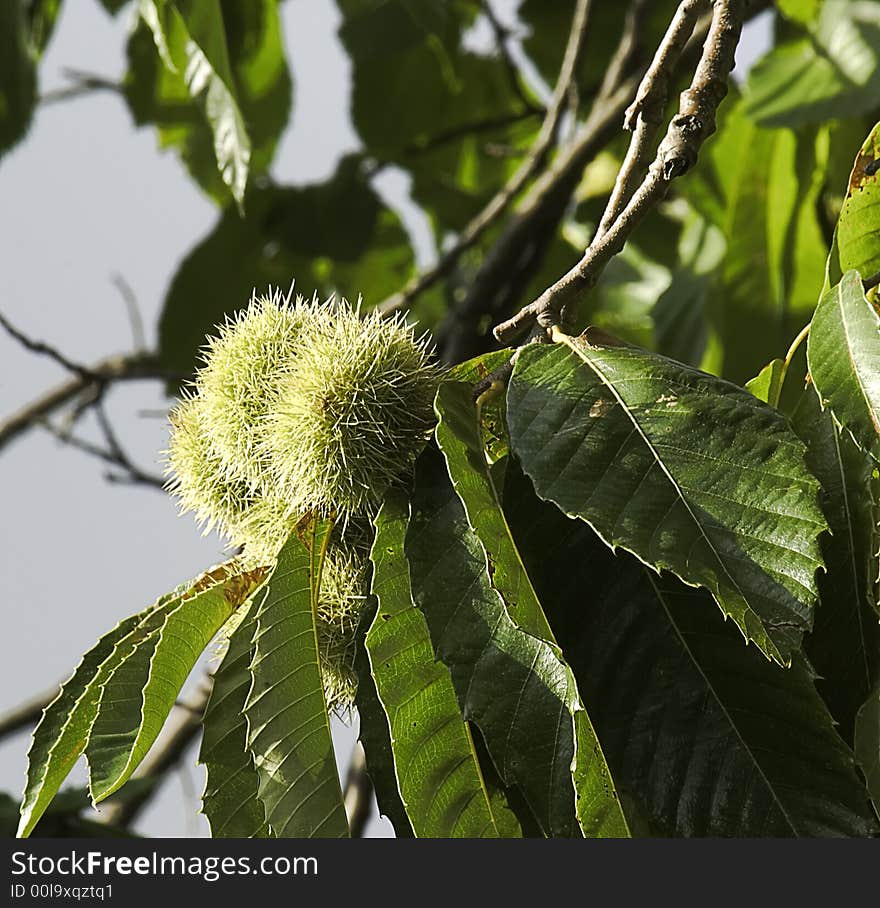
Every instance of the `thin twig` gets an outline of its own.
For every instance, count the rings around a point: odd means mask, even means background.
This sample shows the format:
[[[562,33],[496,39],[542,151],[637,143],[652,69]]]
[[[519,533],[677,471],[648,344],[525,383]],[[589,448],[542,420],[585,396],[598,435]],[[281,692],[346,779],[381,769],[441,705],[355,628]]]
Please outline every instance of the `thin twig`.
[[[0,740],[24,728],[35,725],[40,719],[44,710],[58,694],[60,688],[56,686],[37,695],[13,708],[0,717]]]
[[[166,481],[160,476],[146,473],[130,462],[124,453],[121,457],[111,449],[102,447],[75,435],[68,430],[60,429],[47,420],[40,424],[44,429],[61,443],[120,469],[122,473],[108,471],[104,473],[104,478],[109,482],[121,484],[142,485],[164,490]]]
[[[379,304],[378,309],[383,315],[390,315],[410,305],[415,298],[451,271],[462,254],[476,243],[489,227],[493,224],[541,167],[556,138],[571,83],[575,78],[584,43],[592,0],[578,0],[566,49],[554,93],[538,135],[527,156],[507,183],[461,233],[452,247],[447,250],[433,266],[414,278],[400,291]]]
[[[357,740],[353,748],[345,784],[343,799],[350,830],[351,838],[362,838],[371,813],[373,788],[371,779],[367,772],[365,754],[361,743]]]
[[[572,269],[512,318],[495,328],[494,334],[501,343],[509,343],[536,321],[544,330],[558,324],[561,309],[581,291],[593,285],[610,259],[622,249],[627,239],[649,211],[665,196],[671,182],[692,168],[703,141],[715,130],[715,111],[727,92],[727,84],[744,18],[743,0],[715,0],[709,32],[689,89],[682,93],[678,113],[672,120],[647,175],[612,225],[592,242],[581,259]]]
[[[484,258],[462,302],[449,314],[438,332],[438,346],[445,361],[455,363],[481,352],[491,337],[481,325],[488,324],[513,308],[527,284],[539,267],[544,254],[564,215],[584,168],[613,137],[638,84],[639,66],[637,57],[647,9],[647,0],[637,0],[628,9],[618,43],[586,120],[569,144],[563,146],[551,165],[536,179],[520,201],[501,234]]]
[[[507,43],[511,31],[498,19],[489,0],[481,0],[480,7],[490,26],[494,35],[499,56],[503,65],[512,91],[523,105],[525,111],[533,113],[543,112],[543,108],[536,104],[528,95],[524,87],[520,71],[510,53]]]
[[[67,370],[88,381],[95,381],[95,374],[86,367],[72,361],[54,347],[44,342],[33,340],[11,324],[4,315],[0,312],[0,324],[9,335],[29,351],[48,357]]]
[[[59,409],[77,398],[82,394],[105,385],[138,380],[155,380],[178,381],[185,377],[161,366],[156,354],[145,352],[125,355],[111,356],[92,365],[25,406],[17,412],[0,423],[0,450],[24,432],[41,424]]]
[[[140,351],[146,349],[144,323],[136,295],[132,287],[120,273],[114,273],[111,277],[112,282],[119,292],[126,306],[135,350]]]
[[[122,94],[124,90],[121,84],[100,75],[66,67],[63,71],[64,76],[73,83],[67,87],[47,92],[38,99],[41,104],[48,104],[71,99],[96,92],[107,91],[118,94]]]
[[[544,108],[535,108],[524,111],[503,114],[461,124],[415,142],[403,149],[403,155],[408,156],[420,155],[434,150],[468,135],[500,129],[523,121],[544,114]]]

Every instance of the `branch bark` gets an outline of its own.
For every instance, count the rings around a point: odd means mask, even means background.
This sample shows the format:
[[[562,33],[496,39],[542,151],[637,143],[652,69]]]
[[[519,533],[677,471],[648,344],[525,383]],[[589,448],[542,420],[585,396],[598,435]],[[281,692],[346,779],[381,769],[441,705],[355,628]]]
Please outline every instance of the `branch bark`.
[[[734,64],[734,56],[745,16],[744,0],[715,0],[709,32],[690,87],[682,93],[678,112],[672,119],[645,178],[604,233],[598,233],[579,262],[567,273],[511,319],[496,327],[494,333],[499,342],[509,343],[535,323],[546,331],[559,323],[562,309],[582,291],[593,286],[612,257],[621,251],[630,235],[651,209],[664,198],[672,181],[690,170],[695,163],[701,144],[715,131],[715,113],[720,102],[726,94],[729,74]],[[669,67],[672,54],[668,54],[663,66]]]
[[[162,367],[156,354],[139,352],[108,357],[86,368],[82,373],[76,374],[30,403],[0,423],[0,450],[25,431],[39,424],[59,409],[82,395],[111,384],[139,380],[172,380],[180,378]]]

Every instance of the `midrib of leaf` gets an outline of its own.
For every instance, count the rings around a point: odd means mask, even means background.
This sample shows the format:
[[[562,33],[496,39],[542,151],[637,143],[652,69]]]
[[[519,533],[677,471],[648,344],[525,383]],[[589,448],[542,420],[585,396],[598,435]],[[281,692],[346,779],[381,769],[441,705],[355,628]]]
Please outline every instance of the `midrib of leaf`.
[[[451,418],[465,414],[450,412],[461,400],[462,393],[470,397],[469,386],[444,383],[439,390],[435,404],[438,423],[435,433],[439,447],[444,456],[451,481],[462,503],[470,526],[481,543],[486,561],[487,576],[503,600],[512,620],[528,632],[554,645],[556,641],[513,539],[494,479],[486,461],[475,411],[472,423],[461,420],[457,427],[451,424]],[[482,503],[465,488],[465,470],[461,469],[451,450],[462,445],[473,455],[468,473],[481,481],[484,499]],[[518,583],[507,573],[506,558],[512,559],[518,574]],[[524,590],[526,602],[520,602]],[[489,540],[493,542],[491,554]]]
[[[754,612],[740,586],[730,574],[723,560],[702,526],[678,483],[674,478],[659,453],[644,432],[638,421],[632,413],[629,406],[617,390],[614,384],[597,364],[587,359],[568,335],[555,328],[553,332],[553,340],[562,343],[599,377],[605,387],[610,391],[633,426],[633,430],[637,433],[651,453],[654,460],[675,491],[712,553],[717,563],[736,591],[745,609],[763,626],[763,622],[758,614]],[[777,661],[784,664],[785,660],[771,639],[767,635],[764,646]],[[634,552],[641,562],[648,564]]]
[[[646,568],[645,573],[651,585],[669,620],[669,624],[689,658],[691,663],[696,669],[704,681],[714,700],[734,731],[745,752],[749,754],[752,762],[764,783],[774,802],[790,827],[793,833],[797,834],[797,829],[784,805],[780,800],[775,788],[766,775],[761,764],[754,751],[743,737],[738,725],[726,704],[717,692],[714,685],[703,669],[701,661],[697,659],[686,639],[682,634],[679,625],[669,610],[663,593],[655,581],[651,571]]]
[[[306,529],[307,539],[300,538],[297,528],[282,549],[274,572],[267,580],[268,592],[255,616],[257,624],[250,667],[251,683],[244,710],[248,725],[247,746],[253,758],[259,780],[258,796],[264,805],[269,826],[276,836],[305,835],[314,838],[331,819],[336,821],[335,836],[348,836],[348,829],[332,744],[329,719],[319,666],[315,613],[321,568],[333,522],[312,520]],[[282,648],[295,647],[301,638],[309,638],[311,643],[306,653],[287,653],[292,657],[304,655],[308,658],[278,677],[271,677],[272,669],[278,670],[279,666],[266,665],[267,659],[276,662]],[[293,758],[295,771],[308,758],[299,752],[304,742],[318,734],[323,735],[320,752],[291,780],[279,778],[279,769]],[[300,602],[306,606],[310,628],[297,630],[266,649],[265,635],[278,633],[278,625],[294,623],[304,617]],[[284,714],[310,699],[320,701],[315,713],[304,717],[295,712],[296,728],[273,728]],[[267,717],[264,710],[275,708],[274,700],[283,695],[281,687],[302,671],[308,672],[308,689],[286,690],[290,698]],[[332,788],[325,816],[304,815],[303,807],[328,785]],[[291,805],[287,800],[296,787],[316,768],[320,773],[307,794]],[[304,735],[300,734],[310,725],[314,726]],[[260,679],[264,687],[257,692]],[[263,701],[272,696],[267,707]],[[282,744],[286,750],[277,752]]]
[[[410,514],[409,499],[402,491],[390,490],[374,523],[376,533],[370,556],[373,566],[373,593],[379,604],[365,638],[365,647],[377,693],[388,720],[397,786],[415,835],[423,837],[445,837],[453,833],[467,813],[464,835],[484,837],[488,825],[496,838],[501,835],[468,724],[462,716],[448,669],[436,658],[426,620],[412,601],[408,566],[402,550]],[[400,715],[416,698],[422,698],[417,708],[431,711],[440,721],[422,732],[421,725],[409,727],[408,715]],[[444,793],[454,801],[468,794],[453,822],[432,815],[434,803]],[[426,767],[431,780],[433,769],[445,763],[443,778],[435,781],[429,804],[423,804],[425,779],[409,783],[415,767]],[[421,681],[402,701],[396,697],[404,667],[399,660],[406,653],[413,676]],[[447,789],[447,782],[463,769],[467,776],[457,781],[454,789]],[[443,745],[430,746],[443,733]],[[483,803],[473,804],[478,796]]]
[[[859,589],[860,585],[858,567],[856,561],[856,544],[853,532],[853,516],[851,508],[849,488],[847,484],[839,438],[837,431],[833,431],[833,436],[836,456],[835,461],[840,477],[840,486],[843,504],[846,516],[846,529],[849,542],[848,549],[849,557],[848,561],[852,574],[853,589]],[[870,687],[872,682],[870,667],[867,655],[867,637],[862,609],[857,607],[856,612],[858,619],[859,634],[861,643],[862,666],[865,672],[866,687]]]

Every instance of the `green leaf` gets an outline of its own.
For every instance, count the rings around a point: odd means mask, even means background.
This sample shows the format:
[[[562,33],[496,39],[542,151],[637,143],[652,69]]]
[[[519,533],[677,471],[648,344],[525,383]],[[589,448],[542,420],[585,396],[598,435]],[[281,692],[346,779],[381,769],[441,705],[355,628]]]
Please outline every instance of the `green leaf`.
[[[464,506],[469,525],[484,547],[492,585],[502,598],[512,620],[521,629],[551,644],[556,642],[524,568],[503,514],[500,495],[486,458],[477,414],[468,384],[446,381],[438,390],[435,405],[438,421],[436,432],[437,443],[444,456],[453,485]]]
[[[669,284],[656,300],[651,312],[654,334],[654,349],[663,355],[696,366],[702,365],[708,344],[707,310],[711,294],[712,275],[722,260],[726,246],[723,234],[720,229],[691,210],[685,219],[677,253],[677,260]]]
[[[829,407],[837,423],[848,430],[858,445],[873,456],[878,456],[878,434],[880,430],[880,316],[866,299],[859,272],[847,271],[838,285],[829,290],[821,297],[812,320],[807,349],[807,359],[811,376],[824,408]]]
[[[28,42],[34,54],[38,57],[44,52],[52,36],[61,6],[61,0],[33,0],[27,7],[29,40]]]
[[[807,24],[814,21],[817,17],[822,5],[822,0],[776,0],[776,7],[783,16],[792,21],[803,24]]]
[[[185,31],[187,39],[184,46],[185,64],[183,71],[187,87],[192,97],[201,100],[206,118],[213,132],[215,157],[222,180],[228,187],[239,208],[243,208],[245,189],[247,184],[251,154],[251,142],[235,94],[227,46],[223,15],[218,0],[193,0],[193,2],[179,2],[177,22]]]
[[[803,36],[778,44],[751,69],[745,87],[746,111],[754,121],[766,126],[793,126],[836,118],[843,114],[854,116],[874,109],[880,89],[880,10],[875,3],[852,2],[848,0],[824,0],[816,23],[804,30]]]
[[[758,399],[774,407],[778,405],[781,390],[786,371],[785,362],[781,359],[775,358],[770,362],[754,378],[747,382],[744,387]]]
[[[539,124],[539,118],[529,113],[513,89],[504,63],[496,56],[481,56],[465,46],[463,37],[478,13],[477,5],[459,2],[429,4],[399,0],[386,0],[380,3],[341,0],[338,4],[343,20],[338,33],[352,63],[351,119],[368,153],[381,161],[392,161],[412,176],[411,196],[431,217],[438,243],[449,229],[461,229],[503,184],[518,160],[492,152],[498,146],[527,146]]]
[[[241,219],[234,210],[224,211],[212,232],[188,254],[174,278],[165,300],[159,328],[162,361],[171,371],[190,373],[203,340],[226,315],[244,307],[254,291],[264,294],[270,285],[287,289],[295,276],[297,291],[310,298],[316,290],[323,297],[334,291],[354,301],[362,293],[365,309],[377,304],[407,280],[415,263],[407,234],[396,215],[388,209],[370,187],[359,155],[342,160],[335,175],[325,183],[303,187],[254,188],[249,191],[247,216]]]
[[[212,687],[203,722],[204,729],[198,761],[206,766],[207,779],[203,798],[203,811],[209,821],[212,837],[248,838],[269,837],[271,833],[266,823],[264,807],[258,797],[258,779],[252,756],[247,747],[247,727],[244,708],[251,681],[250,668],[256,606],[252,603],[242,607],[244,614],[229,639],[228,648],[212,678]]]
[[[505,499],[514,533],[583,694],[623,798],[634,798],[658,835],[750,837],[773,836],[857,836],[876,832],[863,786],[856,776],[852,752],[844,745],[813,685],[813,676],[800,655],[794,654],[791,669],[781,669],[744,642],[733,626],[717,619],[707,592],[685,586],[669,574],[658,576],[625,553],[613,554],[583,522],[567,519],[558,509],[537,499],[527,482],[510,469]]]
[[[513,622],[500,595],[490,582],[484,548],[469,526],[464,508],[449,480],[443,460],[433,448],[427,448],[418,462],[405,550],[410,566],[413,599],[426,617],[436,655],[448,666],[464,717],[478,727],[503,784],[518,786],[545,836],[581,836],[580,816],[593,836],[627,836],[626,824],[614,800],[613,786],[600,755],[576,750],[585,743],[580,724],[576,738],[572,731],[572,715],[584,714],[573,678],[557,647],[524,631]],[[576,759],[579,782],[576,806],[571,767]]]
[[[876,596],[877,564],[875,541],[875,521],[871,488],[872,463],[846,433],[838,432],[829,411],[821,411],[815,390],[807,388],[794,414],[793,426],[807,446],[807,465],[821,483],[821,503],[831,531],[820,538],[826,570],[816,576],[820,597],[813,629],[805,643],[806,654],[819,675],[817,686],[838,725],[839,732],[847,743],[852,744],[855,714],[880,678],[880,618]]]
[[[855,733],[855,750],[858,761],[867,781],[868,789],[876,812],[880,817],[880,686],[868,698],[857,715]]]
[[[175,607],[167,611],[161,624],[116,667],[103,686],[96,719],[91,729],[86,754],[90,769],[90,790],[95,803],[100,802],[122,786],[141,762],[158,736],[186,680],[203,651],[223,625],[260,584],[264,575],[261,570],[248,574],[234,575],[216,582],[209,576],[210,587],[200,590],[198,586],[183,596]]]
[[[85,749],[97,712],[102,688],[115,668],[160,625],[169,609],[175,607],[177,599],[164,597],[153,606],[138,614],[124,620],[87,652],[71,676],[62,686],[58,695],[46,709],[33,734],[33,740],[28,756],[27,782],[21,807],[21,819],[17,835],[22,838],[28,836],[51,802],[56,793]]]
[[[391,491],[375,521],[376,535],[370,556],[374,567],[372,592],[378,598],[378,610],[364,639],[378,693],[388,718],[398,785],[416,837],[498,837],[500,832],[478,762],[470,732],[461,715],[447,667],[436,660],[424,615],[413,605],[403,545],[409,518],[409,504],[403,492]]]
[[[840,271],[857,270],[865,280],[880,271],[880,170],[877,163],[880,159],[880,123],[878,123],[862,145],[856,158],[849,180],[846,197],[840,212],[836,233],[838,260]]]
[[[109,14],[114,15],[130,2],[130,0],[100,0],[101,4]]]
[[[826,127],[799,131],[761,129],[748,119],[740,102],[726,109],[720,128],[683,190],[700,213],[722,231],[727,245],[708,292],[706,314],[723,350],[722,375],[740,384],[752,378],[766,363],[786,349],[798,331],[811,317],[823,279],[827,245],[818,215],[829,153],[829,136]]]
[[[36,101],[36,88],[35,53],[29,44],[28,25],[23,14],[24,4],[16,0],[0,4],[0,157],[27,133]]]
[[[414,833],[398,788],[389,724],[377,692],[369,660],[363,640],[367,629],[371,626],[377,610],[376,597],[371,597],[362,614],[355,663],[358,680],[355,704],[359,720],[359,739],[364,749],[367,770],[372,782],[379,812],[391,822],[396,838],[412,838]]]
[[[622,546],[653,567],[670,569],[690,584],[709,587],[725,615],[733,617],[746,639],[755,641],[768,657],[787,665],[811,623],[816,594],[814,574],[821,561],[817,538],[826,525],[817,503],[817,483],[806,470],[803,447],[781,414],[729,383],[636,348],[609,346],[589,332],[577,339],[560,335],[561,343],[552,346],[532,345],[521,350],[508,391],[508,418],[512,447],[541,497],[554,501],[566,513],[586,520],[610,546]]]
[[[126,80],[126,97],[137,124],[156,123],[162,146],[177,146],[193,178],[218,201],[225,202],[230,191],[240,205],[249,176],[267,171],[289,116],[292,88],[285,57],[276,0],[265,0],[244,4],[224,0],[205,3],[182,2],[175,5],[148,2],[141,5],[142,21],[131,37],[128,48],[129,70]]]
[[[318,658],[315,613],[323,559],[333,523],[312,523],[297,528],[280,552],[275,569],[268,581],[268,592],[256,612],[253,660],[250,667],[253,682],[245,706],[248,728],[248,745],[259,776],[259,796],[266,810],[266,819],[276,837],[347,837],[349,832],[335,759]]]

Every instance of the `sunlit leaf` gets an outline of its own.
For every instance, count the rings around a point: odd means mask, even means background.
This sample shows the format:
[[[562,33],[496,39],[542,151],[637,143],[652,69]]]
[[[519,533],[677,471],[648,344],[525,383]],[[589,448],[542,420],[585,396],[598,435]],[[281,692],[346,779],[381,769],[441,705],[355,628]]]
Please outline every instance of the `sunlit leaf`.
[[[490,803],[469,729],[461,715],[448,669],[436,660],[424,616],[412,603],[408,565],[402,550],[409,516],[409,504],[404,494],[391,491],[375,521],[376,536],[371,555],[374,567],[373,590],[379,606],[365,640],[378,692],[390,724],[391,740],[400,792],[415,834],[420,837],[497,837],[502,834],[495,813],[495,806]]]
[[[315,615],[322,562],[331,526],[327,521],[299,526],[279,553],[277,565],[267,582],[269,590],[256,611],[251,673],[252,683],[244,708],[248,726],[248,744],[259,778],[259,797],[265,808],[267,822],[277,837],[347,837],[349,832],[336,765],[318,658]]]
[[[609,545],[625,547],[651,566],[672,570],[688,583],[709,587],[725,615],[734,618],[747,640],[754,640],[767,656],[787,664],[810,625],[816,596],[815,571],[821,563],[817,537],[825,525],[817,500],[817,484],[806,469],[803,446],[778,412],[731,384],[636,348],[613,346],[591,333],[552,346],[534,345],[522,349],[508,390],[508,417],[512,447],[540,495],[593,526]]]
[[[250,668],[256,606],[249,603],[240,622],[229,638],[228,647],[212,678],[211,692],[205,712],[199,760],[206,767],[206,787],[202,797],[203,811],[209,822],[212,837],[244,838],[267,837],[271,834],[265,820],[265,810],[258,796],[258,779],[252,756],[247,747],[247,725],[244,713],[244,706],[251,683]]]
[[[820,300],[813,318],[808,341],[807,356],[811,377],[824,407],[829,407],[837,423],[849,431],[857,443],[866,451],[878,457],[878,436],[880,432],[880,316],[866,298],[859,273],[854,270],[844,274],[839,284],[827,291]]]

